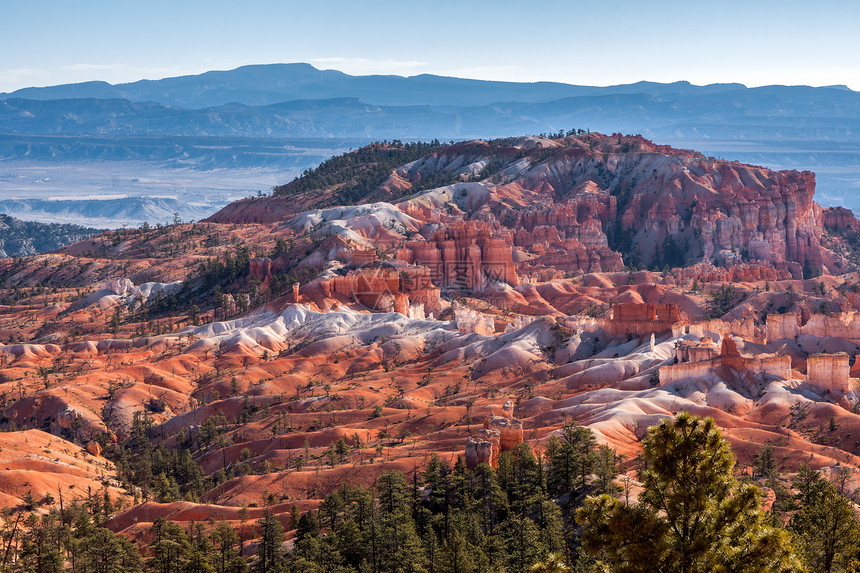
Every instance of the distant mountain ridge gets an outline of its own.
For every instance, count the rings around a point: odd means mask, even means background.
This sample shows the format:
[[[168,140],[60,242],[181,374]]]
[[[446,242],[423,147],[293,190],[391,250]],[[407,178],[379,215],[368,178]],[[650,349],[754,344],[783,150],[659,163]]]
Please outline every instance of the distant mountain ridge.
[[[48,163],[121,161],[154,162],[166,167],[190,167],[198,169],[253,168],[304,169],[329,157],[336,148],[356,148],[369,142],[366,137],[346,139],[324,139],[259,137],[255,138],[229,137],[185,137],[171,134],[158,136],[110,135],[103,134],[76,136],[65,134],[0,134],[0,162],[22,160]]]
[[[208,215],[211,209],[204,206],[189,204],[184,201],[173,198],[159,197],[127,197],[110,199],[67,199],[63,200],[15,199],[0,200],[0,214],[26,220],[52,221],[48,224],[64,224],[69,221],[83,219],[104,228],[118,227],[117,221],[123,221],[132,226],[138,226],[145,221],[153,224],[170,222],[176,212],[186,219],[198,219]]]
[[[583,86],[552,82],[524,83],[478,80],[425,74],[407,77],[391,75],[354,76],[335,70],[320,70],[306,63],[250,65],[226,71],[210,71],[200,74],[118,84],[96,81],[45,87],[24,88],[10,93],[0,93],[0,98],[53,99],[91,98],[100,99],[125,99],[136,102],[152,102],[198,109],[236,102],[248,105],[265,105],[287,101],[307,99],[355,98],[377,105],[418,105],[422,104],[476,106],[505,101],[536,103],[581,96],[626,93],[641,93],[655,96],[696,94],[700,95],[744,88],[743,84],[716,84],[696,86],[684,81],[669,83],[642,82],[608,87]]]
[[[860,128],[860,94],[844,87],[771,86],[752,88],[733,83],[697,86],[685,81],[670,83],[641,82],[603,87],[548,82],[524,83],[489,81],[429,75],[407,77],[386,75],[354,76],[335,70],[319,70],[306,63],[243,66],[232,70],[112,85],[102,81],[23,89],[0,95],[0,133],[78,136],[284,137],[389,139],[478,139],[581,128],[604,132],[640,133],[654,139],[854,139]]]
[[[777,86],[684,96],[658,96],[641,93],[620,93],[571,97],[542,103],[512,102],[475,106],[425,105],[396,106],[378,105],[347,97],[317,100],[297,100],[259,106],[231,103],[203,109],[188,109],[160,103],[90,98],[54,100],[11,98],[0,100],[0,133],[77,136],[292,137],[312,138],[471,139],[509,136],[521,133],[550,132],[574,127],[606,132],[642,133],[651,138],[834,139],[854,139],[860,128],[860,94],[839,89]]]

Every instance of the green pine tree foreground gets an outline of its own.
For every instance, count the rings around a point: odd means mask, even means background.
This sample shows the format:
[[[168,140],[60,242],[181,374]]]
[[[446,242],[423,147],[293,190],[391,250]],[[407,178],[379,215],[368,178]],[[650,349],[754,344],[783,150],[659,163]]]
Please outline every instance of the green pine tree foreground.
[[[598,558],[597,570],[609,572],[668,572],[691,573],[730,572],[790,572],[803,570],[799,554],[788,531],[773,525],[761,508],[761,494],[755,485],[738,483],[733,474],[735,460],[728,443],[724,441],[712,418],[701,419],[684,412],[671,421],[666,420],[650,428],[643,444],[645,469],[643,473],[644,490],[637,504],[627,505],[608,495],[589,498],[576,514],[583,527],[582,540],[584,550]]]
[[[711,419],[701,419],[682,413],[651,428],[644,442],[641,475],[643,490],[633,504],[619,499],[615,479],[621,459],[607,446],[598,446],[591,430],[569,422],[548,441],[545,452],[534,452],[526,443],[500,455],[497,469],[485,464],[469,471],[461,458],[452,466],[432,455],[423,471],[384,473],[370,489],[345,483],[326,497],[315,511],[274,514],[268,509],[237,532],[229,524],[212,522],[180,524],[160,519],[153,523],[142,548],[102,527],[117,508],[106,492],[93,492],[84,503],[68,503],[40,514],[37,501],[28,496],[23,507],[5,511],[0,527],[0,573],[359,573],[568,573],[831,572],[846,573],[860,571],[860,529],[848,488],[850,471],[839,470],[833,484],[816,471],[802,467],[791,484],[780,478],[773,449],[765,446],[756,458],[756,474],[776,493],[772,511],[763,512],[758,487],[734,478],[735,458]],[[126,480],[160,495],[154,476],[164,476],[171,496],[195,497],[201,477],[182,456],[167,457],[157,449],[148,449],[143,429],[118,470]],[[285,530],[296,530],[288,551]],[[143,447],[148,456],[133,456],[136,447]]]

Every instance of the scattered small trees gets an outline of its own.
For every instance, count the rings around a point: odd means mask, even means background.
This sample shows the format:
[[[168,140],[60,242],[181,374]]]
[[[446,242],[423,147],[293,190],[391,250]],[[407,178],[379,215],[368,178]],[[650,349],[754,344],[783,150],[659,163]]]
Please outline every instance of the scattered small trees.
[[[709,294],[710,300],[707,314],[708,318],[720,318],[729,312],[746,297],[744,294],[736,290],[732,284],[724,284],[715,291]]]

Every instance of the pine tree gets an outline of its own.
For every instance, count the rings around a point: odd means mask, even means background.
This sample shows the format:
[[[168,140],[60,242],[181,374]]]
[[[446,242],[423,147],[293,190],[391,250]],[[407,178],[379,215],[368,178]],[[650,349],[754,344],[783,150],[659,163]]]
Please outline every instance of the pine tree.
[[[776,476],[777,472],[777,466],[772,444],[767,444],[761,448],[761,449],[756,456],[753,467],[754,475],[770,479]]]
[[[547,448],[549,467],[547,476],[548,488],[555,495],[560,495],[576,494],[585,488],[587,476],[592,472],[596,460],[594,450],[596,446],[596,440],[591,430],[573,422],[568,422],[561,429],[561,441],[553,435]]]
[[[278,520],[274,517],[266,510],[263,517],[257,521],[261,531],[257,551],[257,561],[254,570],[260,573],[267,573],[274,571],[280,555],[280,549],[284,539],[283,528]]]
[[[799,490],[798,498],[802,505],[801,510],[792,517],[789,526],[798,536],[803,552],[804,560],[811,570],[827,573],[834,571],[855,571],[859,565],[857,545],[860,537],[860,528],[851,503],[830,483],[813,470],[804,467],[794,485]]]
[[[82,550],[78,564],[81,571],[86,571],[94,573],[136,573],[142,571],[142,561],[138,550],[128,538],[117,535],[106,529],[100,527],[94,529],[91,534],[85,536],[81,545]]]
[[[63,568],[63,559],[61,554],[58,536],[59,530],[52,515],[45,515],[40,518],[32,512],[24,522],[26,526],[21,545],[19,556],[19,562],[17,570],[26,573],[60,573]]]
[[[147,570],[157,573],[180,573],[186,564],[190,550],[190,543],[187,535],[183,529],[175,523],[159,518],[153,523],[152,530],[156,536],[150,546],[152,556],[147,563]]]
[[[527,516],[512,514],[502,525],[502,534],[508,549],[508,555],[507,570],[513,573],[524,573],[534,564],[544,557],[547,553],[541,543],[541,532],[535,523]]]
[[[394,514],[400,511],[408,509],[408,503],[407,486],[404,475],[399,472],[388,472],[383,474],[378,478],[376,487],[381,509],[384,513]]]
[[[596,477],[594,485],[597,494],[603,493],[611,495],[615,494],[619,489],[614,480],[620,469],[618,465],[618,457],[614,450],[605,445],[600,445],[596,451],[594,469]]]
[[[577,511],[577,519],[583,526],[583,549],[598,557],[604,570],[609,572],[648,571],[670,571],[682,573],[704,573],[714,571],[790,572],[802,569],[788,533],[770,526],[760,507],[760,494],[755,486],[737,483],[732,474],[735,461],[729,445],[722,438],[712,419],[701,419],[682,412],[673,420],[665,420],[650,429],[643,443],[643,454],[646,467],[643,473],[644,490],[638,505],[628,506],[607,495],[588,498],[584,506]]]
[[[476,551],[461,533],[454,531],[443,544],[439,551],[438,566],[441,571],[456,571],[460,573],[479,573],[474,557]]]
[[[214,562],[217,573],[242,573],[248,569],[245,560],[241,558],[239,551],[239,538],[234,529],[226,523],[222,522],[210,533],[210,539],[214,547]]]

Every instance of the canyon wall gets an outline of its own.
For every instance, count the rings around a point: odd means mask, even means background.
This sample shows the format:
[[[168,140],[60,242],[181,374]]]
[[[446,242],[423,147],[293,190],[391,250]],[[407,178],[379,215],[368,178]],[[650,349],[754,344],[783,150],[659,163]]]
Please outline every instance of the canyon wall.
[[[643,335],[648,334],[657,334],[670,331],[680,323],[687,323],[687,316],[675,304],[650,304],[621,303],[613,305],[612,318],[606,324],[606,329],[611,335],[616,336],[627,334]]]
[[[492,228],[484,223],[470,221],[450,225],[433,233],[430,241],[409,241],[398,255],[408,262],[428,268],[432,283],[445,290],[479,292],[496,282],[502,282],[515,287],[519,282],[512,256],[512,236],[502,230]]]
[[[357,302],[368,309],[383,312],[396,312],[410,317],[410,309],[416,306],[421,307],[423,315],[437,314],[441,308],[441,292],[430,282],[430,270],[425,267],[409,265],[395,267],[363,268],[349,271],[345,276],[337,276],[320,280],[324,296],[330,298],[337,295],[351,301]]]
[[[860,313],[854,310],[831,315],[817,314],[811,315],[806,323],[802,323],[801,317],[796,313],[780,314],[767,314],[767,333],[769,341],[785,339],[793,339],[802,334],[818,337],[831,337],[854,341],[860,341]]]
[[[661,366],[659,370],[660,386],[680,380],[707,376],[722,366],[730,366],[740,374],[746,373],[756,376],[762,376],[766,375],[785,380],[791,379],[791,357],[785,356],[747,357],[738,356],[730,357],[721,356],[698,362],[692,362]]]
[[[732,368],[739,374],[747,374],[759,377],[768,376],[785,380],[791,379],[791,357],[787,355],[767,355],[750,357],[740,355],[735,340],[730,336],[725,336],[722,340],[719,354],[716,354],[716,346],[709,337],[698,341],[687,340],[680,344],[676,350],[677,364],[665,365],[659,368],[660,386],[681,380],[708,376],[719,368],[726,367]],[[690,361],[680,361],[686,359]]]
[[[858,380],[849,378],[849,356],[845,353],[837,353],[835,354],[815,354],[808,357],[807,362],[807,382],[811,385],[823,390],[837,390],[843,393],[856,392],[858,388]]]
[[[534,138],[513,138],[505,143],[465,142],[436,150],[415,162],[394,168],[390,177],[355,203],[369,203],[406,194],[412,186],[434,176],[455,182],[387,206],[408,218],[408,227],[365,218],[351,225],[370,241],[396,239],[407,243],[394,246],[405,260],[430,268],[434,284],[442,288],[480,291],[488,282],[499,281],[512,285],[518,284],[516,262],[523,274],[543,276],[551,270],[562,274],[621,270],[625,264],[678,267],[681,279],[705,282],[742,282],[796,278],[818,271],[841,272],[847,261],[829,249],[831,238],[825,236],[825,228],[843,231],[860,230],[860,225],[848,210],[823,209],[814,203],[815,179],[811,172],[780,171],[705,157],[695,152],[658,145],[642,137],[591,133],[533,144]],[[290,203],[280,196],[241,201],[209,219],[223,223],[254,220],[284,220],[300,206],[311,209],[316,201],[327,207],[335,190],[322,188],[292,194]],[[465,183],[491,162],[497,171],[493,177]],[[350,228],[349,214],[337,227]],[[417,231],[429,240],[413,241]]]

